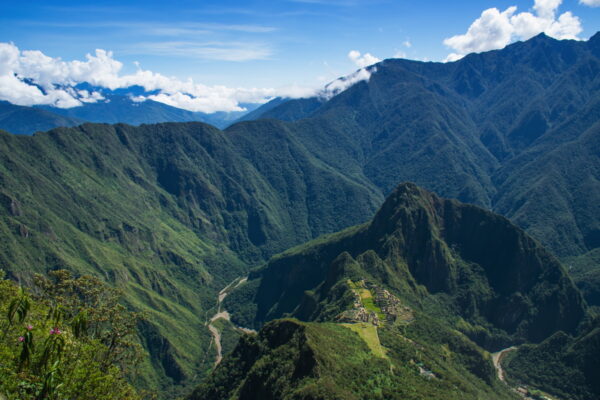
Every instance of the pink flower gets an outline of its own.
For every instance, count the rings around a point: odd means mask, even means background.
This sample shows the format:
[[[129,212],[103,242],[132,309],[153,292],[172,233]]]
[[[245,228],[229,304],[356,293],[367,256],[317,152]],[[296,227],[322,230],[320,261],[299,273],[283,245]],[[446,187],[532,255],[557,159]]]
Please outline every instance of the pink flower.
[[[55,333],[56,335],[60,335],[62,333],[60,329],[56,328],[55,329]]]
[[[29,324],[29,326],[28,324],[26,328],[29,332],[30,331],[33,329],[33,326]]]
[[[22,343],[23,342],[25,341],[25,338],[22,336],[21,335],[18,339],[18,341]]]
[[[55,330],[56,329],[52,328],[50,330],[50,335],[54,335],[55,334]]]

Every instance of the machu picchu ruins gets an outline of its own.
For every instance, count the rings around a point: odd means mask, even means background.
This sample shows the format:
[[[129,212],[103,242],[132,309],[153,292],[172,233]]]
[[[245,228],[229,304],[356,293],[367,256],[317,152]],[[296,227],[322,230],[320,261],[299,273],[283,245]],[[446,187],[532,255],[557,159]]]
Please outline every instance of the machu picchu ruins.
[[[363,322],[372,324],[379,327],[385,323],[393,323],[398,322],[407,324],[414,320],[414,316],[410,307],[403,305],[399,299],[387,290],[377,285],[363,279],[357,282],[347,281],[354,295],[353,308],[342,312],[337,318],[338,322],[350,323],[357,322]]]

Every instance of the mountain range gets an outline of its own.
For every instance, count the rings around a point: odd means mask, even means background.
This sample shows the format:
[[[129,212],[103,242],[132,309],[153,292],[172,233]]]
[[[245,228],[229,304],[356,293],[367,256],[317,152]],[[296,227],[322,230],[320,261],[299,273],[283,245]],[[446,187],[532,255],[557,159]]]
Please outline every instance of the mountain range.
[[[75,126],[85,122],[79,119],[66,117],[47,110],[15,105],[5,101],[0,101],[0,125],[1,129],[17,134],[31,134],[38,131],[45,131],[60,126]]]
[[[276,99],[246,116],[292,121],[304,143],[321,158],[339,168],[362,175],[386,195],[400,181],[411,181],[442,195],[481,205],[510,218],[573,267],[576,279],[587,273],[581,284],[593,304],[598,301],[598,276],[589,272],[597,267],[600,228],[599,167],[600,63],[600,32],[586,42],[554,40],[543,34],[496,51],[470,55],[455,63],[425,63],[406,60],[386,60],[376,65],[369,81],[359,83],[328,101],[318,98],[284,101]]]
[[[61,111],[1,104],[15,129],[37,123],[29,132],[47,128],[53,120],[70,125],[29,136],[0,132],[0,266],[11,278],[28,285],[32,273],[60,268],[97,275],[123,291],[125,304],[148,315],[137,329],[146,354],[133,383],[170,398],[184,394],[206,377],[192,398],[231,398],[263,393],[266,398],[347,398],[347,391],[359,391],[342,371],[356,371],[364,360],[369,367],[356,373],[356,382],[381,394],[398,393],[407,398],[443,398],[443,393],[474,398],[514,398],[514,393],[498,378],[489,354],[512,345],[526,346],[507,360],[514,368],[508,382],[522,382],[554,393],[571,391],[557,373],[545,378],[525,367],[536,362],[549,340],[562,354],[556,365],[568,365],[583,382],[580,397],[598,392],[587,374],[595,347],[594,306],[600,305],[600,189],[599,114],[600,33],[586,41],[558,41],[542,35],[497,51],[470,55],[452,64],[390,59],[367,68],[371,76],[332,97],[272,100],[222,131],[203,122],[154,123],[158,117],[185,118],[186,113],[152,101],[137,103],[121,93],[111,93],[110,101]],[[240,284],[224,299],[233,321],[219,320],[224,353],[232,352],[210,376],[217,353],[209,316],[220,311],[220,291],[233,281]],[[96,115],[111,123],[125,117],[142,126],[82,123]],[[358,309],[366,308],[384,322],[392,314],[395,322],[378,327]],[[258,336],[242,336],[237,326],[260,329]],[[391,314],[370,296],[392,302]],[[286,250],[323,235],[338,232],[297,248]],[[337,363],[346,367],[341,371],[330,368]],[[345,361],[338,354],[354,354]]]
[[[99,93],[103,98],[95,102],[88,102],[76,107],[62,108],[51,106],[17,106],[4,101],[0,101],[0,129],[16,134],[29,134],[54,128],[76,126],[86,122],[107,123],[111,124],[124,123],[132,125],[149,124],[165,122],[187,122],[194,121],[205,122],[223,129],[247,113],[252,111],[261,105],[253,103],[241,103],[240,107],[246,111],[241,111],[206,113],[189,111],[152,100],[146,97],[157,93],[147,91],[141,87],[137,86],[121,89],[111,90],[86,84],[78,84],[73,89]]]

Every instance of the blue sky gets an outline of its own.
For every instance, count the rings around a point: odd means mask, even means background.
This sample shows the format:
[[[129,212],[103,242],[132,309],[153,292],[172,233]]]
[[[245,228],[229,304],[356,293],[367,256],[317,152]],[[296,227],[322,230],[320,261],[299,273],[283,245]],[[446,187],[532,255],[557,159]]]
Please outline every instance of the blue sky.
[[[477,0],[454,2],[425,0],[415,1],[393,0],[295,0],[269,1],[258,0],[240,1],[231,0],[215,1],[126,1],[98,0],[93,3],[31,0],[26,2],[3,1],[0,6],[0,42],[11,42],[21,50],[39,50],[48,56],[68,60],[84,60],[86,54],[101,49],[112,51],[113,57],[123,63],[122,74],[136,71],[135,61],[144,69],[184,80],[190,78],[197,82],[212,86],[274,88],[293,84],[314,87],[356,70],[358,64],[348,57],[349,51],[354,50],[382,59],[400,55],[407,58],[439,61],[456,51],[443,44],[445,39],[466,33],[469,27],[486,9],[497,8],[501,12],[512,6],[518,7],[516,13],[528,11],[535,14],[533,1]],[[590,6],[571,0],[564,0],[555,10],[557,19],[562,13],[569,11],[578,18],[581,30],[576,36],[584,40],[600,29],[600,0],[585,0]],[[490,44],[467,44],[462,39],[459,54],[481,48],[488,49]],[[561,0],[537,0],[557,4]]]

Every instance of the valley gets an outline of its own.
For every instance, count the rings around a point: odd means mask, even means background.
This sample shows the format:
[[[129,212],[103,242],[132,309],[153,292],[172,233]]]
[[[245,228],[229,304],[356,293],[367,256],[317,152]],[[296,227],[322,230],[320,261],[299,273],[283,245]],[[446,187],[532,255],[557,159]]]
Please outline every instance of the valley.
[[[468,55],[457,62],[442,63],[389,59],[361,69],[370,76],[328,97],[323,94],[301,99],[277,98],[242,115],[220,115],[223,129],[195,120],[198,116],[156,102],[140,103],[106,92],[111,102],[60,110],[0,103],[10,131],[26,118],[37,133],[0,131],[0,267],[9,279],[31,289],[35,275],[65,269],[77,276],[94,276],[122,293],[122,306],[143,316],[136,326],[136,342],[142,351],[134,373],[127,377],[134,388],[159,398],[272,400],[371,399],[523,399],[521,388],[531,388],[530,398],[547,393],[560,400],[586,400],[600,396],[599,256],[600,242],[600,32],[586,41],[556,40],[542,34],[499,50]],[[100,114],[99,122],[119,122],[126,113],[131,124],[82,123]],[[176,122],[157,123],[167,117]]]
[[[216,366],[220,363],[223,357],[221,339],[221,333],[218,328],[214,324],[214,322],[220,320],[230,321],[230,316],[227,310],[223,309],[223,301],[229,293],[247,281],[247,277],[238,277],[219,292],[217,299],[216,313],[211,317],[207,323],[208,328],[213,338],[212,346],[213,343],[216,351],[215,366]],[[235,327],[240,333],[250,333],[247,329]]]

